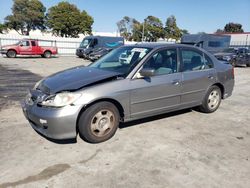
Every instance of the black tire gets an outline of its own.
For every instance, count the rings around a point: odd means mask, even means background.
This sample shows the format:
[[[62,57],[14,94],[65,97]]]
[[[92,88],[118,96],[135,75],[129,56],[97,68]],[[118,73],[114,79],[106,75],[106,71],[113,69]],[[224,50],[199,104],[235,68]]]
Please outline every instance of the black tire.
[[[43,55],[44,58],[51,58],[52,53],[49,51],[45,51]]]
[[[199,110],[202,112],[207,113],[211,113],[216,111],[220,105],[222,96],[221,90],[218,86],[214,85],[210,87],[202,102],[202,104],[203,105],[199,106]],[[213,100],[215,101],[214,104],[212,100]],[[210,100],[211,98],[213,99],[211,100]],[[214,97],[214,99],[213,98]]]
[[[78,123],[78,128],[80,136],[82,139],[90,143],[98,143],[103,142],[111,138],[115,133],[118,127],[120,118],[119,112],[115,105],[109,102],[99,102],[87,108],[80,116]]]
[[[234,59],[230,61],[230,64],[234,67],[236,67],[236,60]]]
[[[8,58],[15,58],[16,56],[16,51],[14,50],[9,50],[6,55]]]
[[[246,66],[249,67],[250,67],[250,63],[247,63]]]

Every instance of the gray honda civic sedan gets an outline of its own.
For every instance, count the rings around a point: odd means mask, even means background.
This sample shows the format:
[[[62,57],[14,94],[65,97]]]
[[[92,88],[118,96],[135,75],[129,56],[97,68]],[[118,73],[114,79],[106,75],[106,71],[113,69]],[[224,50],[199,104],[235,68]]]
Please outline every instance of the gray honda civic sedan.
[[[207,113],[216,112],[222,100],[232,95],[234,84],[234,70],[232,66],[228,64],[224,64],[219,61],[212,55],[202,49],[196,47],[178,44],[171,45],[167,44],[151,43],[144,43],[130,46],[124,46],[114,50],[97,61],[86,67],[82,66],[69,69],[52,75],[39,81],[30,91],[22,104],[22,108],[25,116],[35,130],[46,137],[56,139],[65,139],[76,138],[78,132],[84,140],[93,143],[97,143],[102,142],[110,138],[115,134],[120,122],[125,122],[191,107],[198,107],[200,111]]]

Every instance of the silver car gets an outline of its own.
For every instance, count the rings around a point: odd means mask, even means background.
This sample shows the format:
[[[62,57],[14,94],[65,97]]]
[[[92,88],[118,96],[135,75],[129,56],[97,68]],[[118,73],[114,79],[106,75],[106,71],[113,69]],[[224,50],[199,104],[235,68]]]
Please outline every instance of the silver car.
[[[110,138],[115,134],[120,122],[125,122],[191,107],[199,107],[200,111],[207,113],[216,112],[222,100],[232,95],[234,84],[234,70],[231,65],[221,63],[213,56],[207,52],[199,48],[180,44],[171,45],[167,44],[147,43],[130,46],[124,46],[114,50],[97,61],[86,67],[80,66],[57,73],[41,80],[30,91],[22,105],[23,111],[25,116],[35,130],[46,137],[56,139],[65,139],[76,138],[78,132],[84,140],[93,143],[97,143],[102,142]],[[130,58],[123,62],[122,58],[123,54],[129,54]]]

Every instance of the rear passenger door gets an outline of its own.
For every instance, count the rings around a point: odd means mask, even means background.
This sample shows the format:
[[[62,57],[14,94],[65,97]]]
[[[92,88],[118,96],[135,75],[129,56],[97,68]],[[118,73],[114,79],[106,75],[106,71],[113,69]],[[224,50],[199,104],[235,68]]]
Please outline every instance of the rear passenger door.
[[[181,106],[184,107],[188,107],[200,104],[209,86],[213,84],[214,83],[216,78],[214,66],[211,59],[205,54],[202,52],[193,48],[180,48],[180,56],[181,64],[182,78],[181,101]]]

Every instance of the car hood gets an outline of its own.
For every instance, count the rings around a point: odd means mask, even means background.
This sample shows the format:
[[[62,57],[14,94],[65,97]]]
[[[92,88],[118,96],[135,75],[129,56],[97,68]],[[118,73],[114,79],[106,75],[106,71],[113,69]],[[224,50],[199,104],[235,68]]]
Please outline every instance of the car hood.
[[[4,45],[0,48],[5,49],[7,49],[12,48],[17,46],[14,45]]]
[[[99,83],[110,79],[116,77],[123,75],[120,73],[109,71],[99,69],[95,68],[89,67],[80,66],[56,73],[46,78],[41,81],[37,88],[45,93],[50,94],[54,94],[63,91],[72,91],[77,90],[86,86],[87,86]]]

